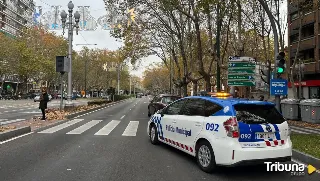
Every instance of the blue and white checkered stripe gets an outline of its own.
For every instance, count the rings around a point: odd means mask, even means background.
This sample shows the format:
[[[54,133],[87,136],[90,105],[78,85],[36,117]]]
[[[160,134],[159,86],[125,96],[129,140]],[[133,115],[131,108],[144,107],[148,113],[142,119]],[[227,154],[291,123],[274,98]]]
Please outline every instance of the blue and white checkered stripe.
[[[159,138],[163,138],[163,133],[161,121],[161,117],[156,116],[152,116],[151,120],[155,123],[158,131],[158,136]]]

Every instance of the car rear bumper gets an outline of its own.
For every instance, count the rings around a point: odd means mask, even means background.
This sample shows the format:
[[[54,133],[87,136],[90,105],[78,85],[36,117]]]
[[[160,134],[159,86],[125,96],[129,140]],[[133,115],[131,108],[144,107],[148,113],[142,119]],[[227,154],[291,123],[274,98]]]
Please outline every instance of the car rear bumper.
[[[223,165],[223,166],[230,167],[241,166],[256,165],[265,164],[265,162],[286,162],[291,161],[291,156],[287,156],[285,157],[270,158],[258,159],[248,160],[244,160],[231,164],[227,165]]]
[[[272,161],[282,162],[291,161],[292,151],[292,144],[290,140],[291,139],[288,139],[286,144],[280,146],[264,148],[242,148],[241,146],[231,145],[226,146],[228,145],[221,146],[224,148],[222,149],[218,149],[214,150],[216,159],[216,164],[219,165],[229,166],[242,165],[261,164],[259,163],[264,164],[264,162],[274,162]]]

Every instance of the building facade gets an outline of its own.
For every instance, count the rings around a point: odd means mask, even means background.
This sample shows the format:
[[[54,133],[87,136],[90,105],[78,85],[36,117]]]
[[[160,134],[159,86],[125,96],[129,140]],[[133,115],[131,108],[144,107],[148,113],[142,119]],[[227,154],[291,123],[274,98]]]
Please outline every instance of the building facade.
[[[288,0],[288,56],[287,67],[293,68],[296,75],[299,74],[299,70],[297,67],[292,67],[296,54],[298,58],[297,60],[304,64],[304,69],[300,73],[303,74],[301,84],[303,92],[299,93],[299,89],[297,89],[297,93],[301,95],[305,98],[320,97],[320,66],[319,62],[320,46],[320,28],[319,0],[306,0],[302,2],[304,9],[298,9],[298,5],[292,3],[297,1]],[[302,18],[301,25],[302,29],[300,45],[299,51],[297,51],[299,39],[300,18]],[[293,93],[291,83],[289,83],[289,97],[293,97]],[[295,75],[295,86],[299,86],[298,80]]]
[[[35,3],[31,0],[0,0],[0,31],[1,31],[7,34],[15,36],[19,34],[21,29],[32,26],[33,24],[33,14],[35,6]]]

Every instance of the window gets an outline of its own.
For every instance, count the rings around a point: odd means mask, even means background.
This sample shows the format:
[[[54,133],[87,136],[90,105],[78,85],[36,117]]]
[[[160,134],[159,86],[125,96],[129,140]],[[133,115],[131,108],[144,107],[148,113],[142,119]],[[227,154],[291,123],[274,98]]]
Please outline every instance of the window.
[[[205,116],[209,116],[213,115],[217,112],[221,110],[223,107],[214,103],[207,101],[206,100],[205,107]]]
[[[166,108],[165,109],[163,112],[163,114],[174,115],[179,115],[182,108],[185,103],[186,103],[187,99],[183,99],[183,100],[178,101],[172,104]]]
[[[189,116],[205,116],[205,112],[204,110],[205,104],[205,100],[199,99],[188,99],[187,103],[186,104],[181,112],[181,114]]]
[[[243,122],[249,124],[260,124],[265,123],[276,124],[280,124],[284,122],[285,120],[281,114],[277,111],[274,105],[266,105],[246,104],[239,104],[234,106],[234,108],[236,111],[236,115],[237,119],[239,122]]]
[[[165,104],[169,104],[179,99],[179,97],[170,96],[172,97],[166,96],[168,97],[162,97],[162,98],[161,102]]]

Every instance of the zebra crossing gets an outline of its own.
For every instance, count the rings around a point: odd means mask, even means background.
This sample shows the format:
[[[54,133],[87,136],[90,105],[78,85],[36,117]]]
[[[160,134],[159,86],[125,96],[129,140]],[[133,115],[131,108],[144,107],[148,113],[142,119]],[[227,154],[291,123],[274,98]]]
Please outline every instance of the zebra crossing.
[[[4,119],[0,119],[0,126],[9,124],[23,121],[26,119],[16,119],[12,120]]]
[[[84,121],[84,119],[74,119],[69,121],[38,132],[40,134],[52,134],[65,129],[71,126]],[[79,135],[84,133],[98,124],[103,122],[103,120],[90,120],[90,121],[72,130],[65,133],[67,135]],[[93,135],[98,136],[107,136],[112,133],[112,131],[122,122],[119,120],[111,120],[101,128]],[[139,121],[129,121],[121,136],[129,136],[133,137],[137,135],[137,133],[139,126]]]

